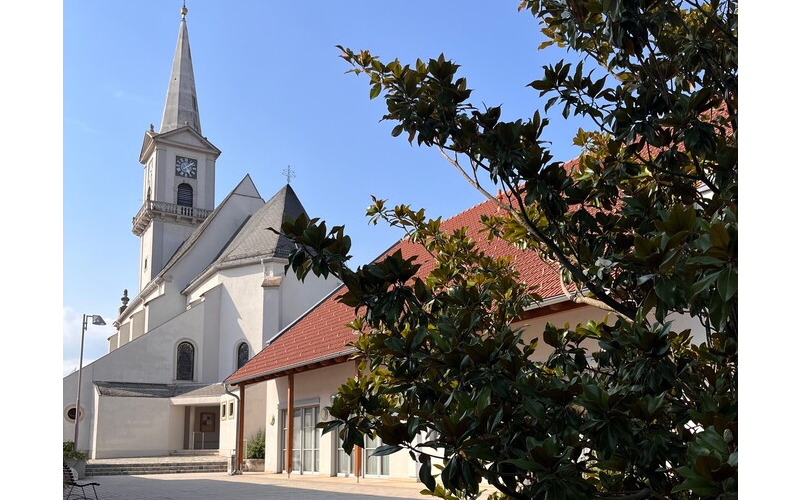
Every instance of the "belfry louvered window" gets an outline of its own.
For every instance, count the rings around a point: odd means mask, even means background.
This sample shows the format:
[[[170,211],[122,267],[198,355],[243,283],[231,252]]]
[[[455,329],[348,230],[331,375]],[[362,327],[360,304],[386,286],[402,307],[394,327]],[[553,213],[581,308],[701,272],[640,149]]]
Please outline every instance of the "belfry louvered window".
[[[178,186],[177,191],[177,203],[179,206],[192,207],[193,205],[193,189],[189,184],[183,183]]]

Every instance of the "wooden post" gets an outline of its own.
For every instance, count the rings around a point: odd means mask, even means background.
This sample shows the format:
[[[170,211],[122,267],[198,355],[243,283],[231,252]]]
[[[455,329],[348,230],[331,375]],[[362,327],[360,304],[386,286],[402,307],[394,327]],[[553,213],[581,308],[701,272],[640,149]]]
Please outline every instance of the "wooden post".
[[[354,473],[356,477],[358,483],[358,480],[361,476],[362,448],[357,445],[354,448]]]
[[[243,461],[245,450],[243,450],[244,419],[245,411],[245,391],[246,385],[242,384],[240,387],[240,396],[237,411],[237,421],[238,425],[237,434],[237,471],[243,471]]]
[[[287,414],[286,457],[285,461],[286,465],[286,471],[289,479],[292,469],[293,434],[294,430],[294,378],[293,374],[289,374],[288,377],[287,402]]]

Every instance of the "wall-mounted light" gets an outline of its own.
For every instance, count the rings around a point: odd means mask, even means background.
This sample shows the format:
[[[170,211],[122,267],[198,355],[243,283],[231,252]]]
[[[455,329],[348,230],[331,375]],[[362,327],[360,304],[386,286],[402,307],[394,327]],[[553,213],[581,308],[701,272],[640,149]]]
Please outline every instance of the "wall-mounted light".
[[[275,415],[271,415],[270,420],[270,424],[271,426],[275,424]]]

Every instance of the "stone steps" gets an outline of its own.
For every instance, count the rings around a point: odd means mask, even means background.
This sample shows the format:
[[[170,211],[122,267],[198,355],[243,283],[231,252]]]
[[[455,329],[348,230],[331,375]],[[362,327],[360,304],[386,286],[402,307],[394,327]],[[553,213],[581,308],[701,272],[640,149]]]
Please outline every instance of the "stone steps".
[[[101,463],[88,462],[86,466],[85,475],[89,477],[120,475],[178,474],[183,473],[211,473],[215,472],[226,473],[228,469],[228,463],[226,459],[221,457],[217,458],[210,457],[206,460],[200,461],[196,458],[191,461],[184,461],[177,457],[173,460],[167,460],[161,458],[150,461],[144,458],[133,462],[129,460],[116,462],[112,460],[105,460]]]
[[[218,450],[174,450],[169,453],[170,456],[183,457],[196,457],[200,456],[207,457],[219,457],[220,455]]]

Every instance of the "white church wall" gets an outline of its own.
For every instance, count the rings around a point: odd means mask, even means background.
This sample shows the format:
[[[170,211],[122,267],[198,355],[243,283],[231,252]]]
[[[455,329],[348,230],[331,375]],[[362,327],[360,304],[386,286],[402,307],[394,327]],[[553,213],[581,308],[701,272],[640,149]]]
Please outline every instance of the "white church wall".
[[[155,161],[154,165],[159,166],[164,166],[164,168],[155,168],[154,178],[153,200],[170,200],[168,196],[172,188],[172,183],[175,176],[172,168],[169,168],[168,157],[169,148],[160,142],[155,142],[155,149],[153,157]]]
[[[172,283],[164,283],[158,295],[155,294],[146,300],[145,304],[146,316],[146,323],[144,331],[149,331],[165,323],[186,310],[186,306],[184,297],[180,295],[180,290]]]
[[[101,396],[97,398],[98,412],[101,417],[96,422],[93,435],[95,446],[92,458],[129,457],[138,457],[166,455],[170,450],[183,449],[184,427],[184,406],[171,406],[169,398],[151,398],[105,397]]]
[[[118,344],[119,335],[120,334],[116,333],[107,338],[107,352],[111,352],[110,351],[117,348]]]
[[[214,217],[213,223],[209,224],[184,257],[179,261],[166,273],[178,289],[182,290],[214,261],[224,245],[228,243],[232,235],[241,225],[245,219],[263,205],[264,201],[259,198],[232,194],[225,204],[221,205]],[[194,295],[194,286],[189,295],[190,303]]]
[[[266,436],[268,423],[266,419],[266,404],[267,390],[266,392],[267,381],[247,387],[246,396],[246,404],[244,432],[244,438],[249,439],[253,436],[260,430],[264,431],[265,435],[265,448],[266,446]]]
[[[261,299],[263,275],[261,264],[255,264],[248,266],[227,269],[220,271],[218,279],[222,290],[220,308],[220,348],[218,352],[219,380],[223,380],[237,369],[236,362],[236,348],[243,341],[247,342],[249,349],[249,359],[262,349],[261,333],[262,317],[276,313],[263,310],[263,304]]]
[[[161,170],[161,174],[158,194],[160,198],[172,203],[177,203],[177,186],[182,183],[190,184],[193,188],[194,206],[205,209],[212,209],[214,205],[215,173],[215,160],[207,148],[193,132],[185,130],[180,132],[176,131],[167,137],[161,137],[157,147],[159,158],[166,167]],[[198,161],[197,179],[176,176],[171,166],[175,165],[175,156],[188,156]]]
[[[332,275],[325,279],[309,275],[304,282],[299,281],[293,273],[289,272],[284,278],[281,287],[282,303],[281,325],[282,329],[307,311],[342,283]],[[283,263],[280,268],[283,270]]]
[[[200,359],[202,355],[202,307],[189,310],[114,351],[109,353],[92,363],[94,370],[94,379],[100,381],[135,381],[145,383],[175,383],[175,352],[179,340],[185,339],[194,342],[196,347],[196,377],[202,370]]]
[[[162,233],[158,236],[161,240],[162,255],[159,263],[159,267],[156,271],[157,274],[169,261],[176,251],[183,243],[186,239],[190,237],[196,228],[195,226],[183,225],[172,223],[168,225],[164,222],[154,220],[153,223]],[[168,203],[176,203],[175,197]]]
[[[141,336],[145,333],[146,329],[146,318],[147,314],[146,310],[143,309],[131,316],[131,327],[128,338],[123,339],[125,344]]]
[[[91,426],[95,414],[93,376],[93,363],[83,367],[81,375],[81,398],[80,402],[81,412],[79,423],[79,434],[76,449],[85,450],[90,449]],[[63,402],[62,407],[63,441],[74,441],[75,423],[66,417],[69,408],[74,407],[77,398],[78,378],[77,370],[63,378],[63,387],[62,394]]]
[[[265,396],[265,407],[266,411],[264,420],[265,428],[265,473],[271,473],[280,472],[281,431],[280,413],[278,409],[279,393],[279,381],[284,380],[283,388],[284,398],[286,393],[286,384],[284,379],[266,381],[264,390]]]
[[[209,290],[220,285],[220,276],[217,272],[212,275],[207,277],[201,282],[194,284],[190,290],[183,296],[187,304],[191,304],[204,299],[204,294]]]
[[[215,383],[222,380],[219,376],[219,351],[222,347],[220,336],[225,327],[220,318],[221,302],[224,290],[219,286],[206,292],[202,302],[195,304],[190,310],[199,310],[202,315],[200,331],[202,350],[200,354],[201,366],[197,376],[198,382]]]
[[[158,264],[154,263],[154,258],[151,252],[153,241],[153,226],[149,226],[140,236],[140,243],[139,278],[138,289],[142,290],[145,285],[151,280],[151,277],[155,275],[156,271],[153,270],[153,266]]]
[[[204,188],[198,190],[197,194],[198,200],[198,206],[214,208],[215,202],[215,190],[216,168],[216,160],[211,156],[205,157],[205,161],[201,159],[198,164],[206,167],[199,169],[198,178]]]
[[[259,430],[265,431],[265,443],[269,442],[267,435],[267,424],[264,417],[266,404],[266,382],[261,382],[247,387],[245,394],[243,437],[245,441],[243,457],[247,458],[247,443],[253,440]],[[221,420],[220,453],[226,455],[232,455],[235,447],[236,431],[239,417],[236,398],[225,395],[221,401],[221,406],[227,403],[226,418]],[[233,417],[230,412],[233,403],[234,410]],[[239,391],[232,391],[239,396]]]
[[[131,317],[144,307],[143,303],[154,302],[158,296],[159,302],[153,304],[153,311],[148,311],[147,324],[142,327],[141,334],[154,328],[183,312],[186,306],[202,294],[204,290],[194,291],[187,297],[181,294],[188,284],[200,274],[217,256],[222,248],[247,217],[265,203],[261,198],[233,193],[225,204],[219,207],[212,224],[208,225],[184,258],[174,264],[163,276],[164,281],[159,288],[139,298],[142,302],[132,305],[133,309],[121,320],[123,325],[131,321]],[[148,266],[157,265],[163,267],[181,243],[191,235],[195,228],[186,226],[187,232],[178,231],[177,227],[167,238],[175,238],[178,244],[169,251],[164,261],[157,264],[150,262]],[[154,233],[152,226],[142,236],[141,244],[143,249],[152,248]],[[155,230],[155,238],[162,238],[163,231]],[[150,280],[140,281],[140,292]],[[152,221],[160,228],[163,223],[159,221]],[[134,331],[134,338],[139,335],[140,331]],[[154,270],[149,268],[147,275]],[[207,288],[216,285],[212,282]]]
[[[222,396],[220,402],[220,444],[219,451],[222,456],[229,456],[233,455],[236,444],[235,445],[238,412],[237,405],[237,399],[230,396]],[[233,404],[234,411],[234,415],[229,415],[229,408]],[[239,391],[233,391],[236,393]]]

